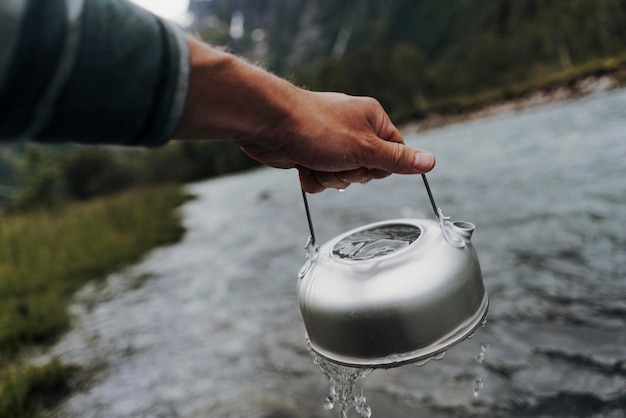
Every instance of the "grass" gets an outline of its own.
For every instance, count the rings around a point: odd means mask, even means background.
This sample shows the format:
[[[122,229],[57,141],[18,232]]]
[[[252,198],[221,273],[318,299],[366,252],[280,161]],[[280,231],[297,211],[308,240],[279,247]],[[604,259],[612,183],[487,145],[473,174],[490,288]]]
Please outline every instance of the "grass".
[[[153,189],[137,190],[114,196],[83,203],[72,203],[52,211],[42,211],[13,215],[0,215],[0,418],[36,417],[46,404],[47,393],[51,393],[71,376],[73,368],[56,362],[37,367],[24,364],[23,353],[32,345],[50,343],[69,327],[70,321],[67,306],[70,296],[89,281],[105,277],[108,273],[137,260],[150,249],[179,239],[184,232],[173,210],[188,198],[176,186],[165,186]]]
[[[24,367],[16,366],[5,367],[0,375],[0,418],[28,418],[41,416],[45,408],[54,404],[61,397],[69,392],[69,387],[67,383],[75,372],[77,368],[61,364],[57,359],[45,365]]]

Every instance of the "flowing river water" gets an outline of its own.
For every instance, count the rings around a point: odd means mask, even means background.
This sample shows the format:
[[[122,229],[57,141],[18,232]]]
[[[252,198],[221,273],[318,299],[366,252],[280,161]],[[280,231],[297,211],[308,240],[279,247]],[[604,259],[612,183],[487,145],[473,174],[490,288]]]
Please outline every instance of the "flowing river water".
[[[439,163],[429,179],[437,204],[453,219],[470,221],[478,225],[472,240],[479,256],[491,304],[487,324],[471,339],[450,349],[444,359],[417,367],[409,365],[389,370],[376,370],[361,382],[373,417],[563,417],[626,418],[626,90],[621,90],[465,123],[407,136],[407,143],[434,151]],[[180,243],[153,251],[141,262],[79,292],[73,305],[74,327],[49,353],[85,368],[74,394],[51,415],[59,417],[186,417],[237,418],[336,417],[339,411],[323,409],[329,385],[309,354],[296,296],[297,273],[303,262],[308,231],[296,172],[265,169],[190,185],[188,189],[198,197],[181,208],[187,234]],[[393,176],[382,181],[352,186],[344,193],[329,191],[308,198],[319,243],[364,223],[400,217],[433,217],[420,176]]]

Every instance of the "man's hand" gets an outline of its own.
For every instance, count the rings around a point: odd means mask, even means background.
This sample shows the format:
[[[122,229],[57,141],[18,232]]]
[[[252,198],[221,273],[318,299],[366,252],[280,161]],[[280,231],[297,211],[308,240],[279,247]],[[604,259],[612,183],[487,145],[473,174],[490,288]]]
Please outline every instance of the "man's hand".
[[[248,154],[270,166],[285,168],[295,167],[299,169],[301,182],[305,191],[313,193],[329,188],[344,189],[352,183],[365,183],[373,179],[383,178],[393,173],[418,174],[428,172],[435,166],[435,159],[432,154],[405,146],[401,135],[377,101],[371,98],[355,97],[337,93],[319,93],[300,90],[298,105],[294,107],[288,121],[264,141],[241,142],[242,147]]]
[[[343,189],[356,182],[363,183],[388,176],[392,173],[417,174],[429,171],[436,165],[433,154],[405,146],[401,135],[377,101],[371,98],[355,97],[337,93],[318,93],[301,89],[261,69],[231,55],[190,39],[192,70],[187,106],[176,136],[180,139],[225,139],[236,143],[253,158],[269,166],[280,168],[298,168],[303,189],[311,194],[329,188]]]

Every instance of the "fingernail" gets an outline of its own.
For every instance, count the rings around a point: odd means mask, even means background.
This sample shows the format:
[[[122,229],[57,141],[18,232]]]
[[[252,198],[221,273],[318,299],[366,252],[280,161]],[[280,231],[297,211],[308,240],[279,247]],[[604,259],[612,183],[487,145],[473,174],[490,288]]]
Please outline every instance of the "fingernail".
[[[428,152],[418,152],[415,157],[414,168],[423,171],[430,171],[433,167],[435,163],[435,159],[434,155]]]

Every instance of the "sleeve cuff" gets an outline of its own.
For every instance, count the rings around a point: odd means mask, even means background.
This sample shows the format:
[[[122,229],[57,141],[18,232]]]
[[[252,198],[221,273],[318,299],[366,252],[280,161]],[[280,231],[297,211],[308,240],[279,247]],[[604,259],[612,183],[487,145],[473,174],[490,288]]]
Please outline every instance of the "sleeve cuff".
[[[178,51],[178,57],[173,60],[171,64],[171,70],[174,75],[169,87],[169,91],[165,91],[163,99],[165,103],[170,103],[171,105],[165,107],[161,124],[158,118],[153,129],[153,133],[146,136],[143,140],[143,145],[148,146],[158,146],[162,145],[172,138],[181,120],[185,107],[189,85],[190,71],[190,58],[189,49],[184,31],[177,25],[172,22],[165,20],[161,20],[169,37],[169,49]]]

